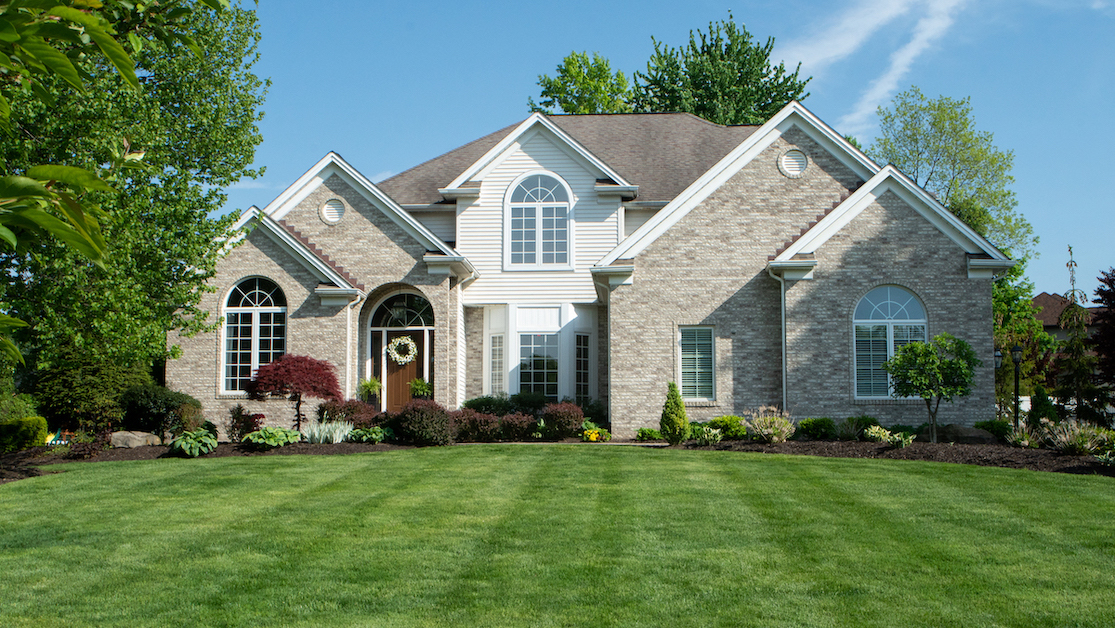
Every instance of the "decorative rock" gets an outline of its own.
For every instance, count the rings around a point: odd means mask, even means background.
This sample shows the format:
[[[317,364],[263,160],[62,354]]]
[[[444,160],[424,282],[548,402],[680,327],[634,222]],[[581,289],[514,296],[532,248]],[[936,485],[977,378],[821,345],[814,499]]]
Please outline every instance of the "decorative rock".
[[[998,441],[995,436],[985,430],[953,424],[942,426],[938,425],[937,432],[938,442],[943,443],[978,444],[994,444]],[[929,428],[927,427],[918,433],[918,441],[930,442]]]
[[[131,448],[161,444],[159,437],[151,433],[135,431],[120,431],[114,432],[111,436],[111,446],[119,448]]]

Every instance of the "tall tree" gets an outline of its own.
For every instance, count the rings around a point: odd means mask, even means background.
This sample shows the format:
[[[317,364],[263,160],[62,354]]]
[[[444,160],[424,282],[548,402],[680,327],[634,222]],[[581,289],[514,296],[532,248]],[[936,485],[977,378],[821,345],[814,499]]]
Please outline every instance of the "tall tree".
[[[232,218],[209,219],[226,199],[219,189],[256,172],[249,169],[260,135],[256,126],[265,86],[251,71],[259,33],[254,12],[237,7],[219,13],[197,12],[190,17],[187,25],[206,57],[178,53],[162,41],[131,41],[142,90],[124,89],[124,80],[103,63],[88,67],[90,87],[86,94],[62,93],[50,104],[17,93],[11,119],[18,137],[0,149],[5,168],[15,171],[27,164],[70,159],[71,163],[91,169],[120,157],[124,146],[145,151],[147,167],[120,171],[110,180],[115,190],[98,194],[97,200],[110,217],[102,227],[112,246],[102,267],[49,240],[30,251],[4,256],[5,295],[13,312],[34,324],[26,341],[39,349],[40,361],[47,366],[76,349],[82,355],[128,363],[166,356],[165,331],[178,328],[191,333],[213,324],[196,306],[215,268],[220,242]]]
[[[774,42],[773,36],[762,43],[755,40],[745,27],[736,24],[730,13],[727,21],[709,24],[709,32],[691,31],[688,45],[674,49],[653,38],[655,51],[648,62],[646,73],[636,72],[633,105],[637,112],[688,112],[718,124],[762,124],[792,100],[802,100],[808,96],[805,87],[809,79],[799,79],[800,62],[791,74],[782,62],[773,66],[770,57]]]
[[[1010,173],[1013,163],[1014,152],[1001,150],[993,144],[993,133],[977,131],[969,98],[958,100],[943,96],[930,101],[915,85],[894,97],[891,108],[879,107],[880,134],[867,153],[878,162],[894,164],[975,230],[1001,249],[1011,252],[1017,258],[1030,258],[1039,239],[1033,235],[1032,227],[1015,209],[1018,200],[1009,186],[1015,181]]]
[[[607,59],[594,51],[590,60],[588,53],[573,51],[557,67],[557,76],[539,75],[538,84],[541,88],[541,100],[536,104],[532,97],[527,101],[532,112],[554,113],[554,106],[564,113],[577,114],[625,113],[632,110],[630,102],[632,95],[630,84],[622,72],[618,71],[613,72]]]
[[[1092,346],[1098,358],[1098,368],[1101,381],[1110,389],[1115,389],[1115,268],[1110,268],[1098,277],[1100,284],[1095,293],[1095,303],[1103,308],[1093,315],[1093,322],[1095,330],[1091,337]]]
[[[1012,348],[1017,345],[1023,349],[1020,365],[1020,396],[1031,395],[1033,385],[1043,381],[1056,349],[1056,340],[1044,331],[1043,325],[1036,317],[1038,310],[1032,305],[1034,286],[1025,276],[1026,261],[1022,260],[992,284],[994,332],[994,345],[1005,357],[1003,364],[996,372],[995,387],[997,404],[1000,416],[1012,416],[1014,392],[1014,364],[1009,356]]]
[[[1068,267],[1070,278],[1070,289],[1066,294],[1069,303],[1060,315],[1059,324],[1068,334],[1055,361],[1055,388],[1053,393],[1064,416],[1073,416],[1076,420],[1104,425],[1108,424],[1106,408],[1110,400],[1106,390],[1097,385],[1095,376],[1097,357],[1088,351],[1087,325],[1089,321],[1089,313],[1086,307],[1087,301],[1085,292],[1076,288],[1075,279],[1076,264],[1072,257],[1072,249],[1070,245]]]

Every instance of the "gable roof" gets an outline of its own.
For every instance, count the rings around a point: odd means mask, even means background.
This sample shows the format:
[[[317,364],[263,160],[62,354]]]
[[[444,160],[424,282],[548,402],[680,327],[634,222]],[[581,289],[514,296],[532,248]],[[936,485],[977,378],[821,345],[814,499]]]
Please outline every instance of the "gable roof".
[[[663,114],[534,115],[519,123],[506,127],[381,182],[378,187],[402,205],[428,205],[444,201],[440,188],[452,187],[454,182],[480,170],[486,157],[494,158],[498,148],[508,145],[543,119],[551,129],[588,155],[591,160],[603,164],[619,178],[638,186],[638,201],[665,202],[672,199],[758,128],[754,126],[724,126],[711,123],[687,113],[661,113]]]
[[[1067,298],[1061,295],[1042,292],[1032,299],[1033,306],[1041,309],[1034,317],[1041,322],[1044,327],[1058,327],[1061,314],[1070,302]],[[1088,325],[1092,324],[1095,315],[1108,309],[1101,306],[1087,307],[1088,313]]]
[[[675,197],[669,203],[601,260],[596,266],[609,266],[618,260],[635,257],[756,157],[780,136],[794,127],[799,128],[864,180],[868,179],[879,170],[878,166],[835,131],[796,101],[792,101],[777,114],[753,132]]]
[[[330,259],[301,234],[281,221],[276,221],[257,207],[251,206],[237,221],[235,228],[239,230],[250,223],[298,261],[322,283],[329,284],[352,294],[364,294],[365,288],[353,276]]]

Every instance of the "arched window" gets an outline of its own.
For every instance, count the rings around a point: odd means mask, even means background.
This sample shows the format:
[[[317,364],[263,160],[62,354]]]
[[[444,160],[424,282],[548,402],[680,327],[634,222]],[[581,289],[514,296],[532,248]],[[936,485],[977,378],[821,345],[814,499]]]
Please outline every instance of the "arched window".
[[[226,302],[225,319],[224,392],[242,391],[260,366],[270,363],[285,353],[286,321],[286,299],[280,288],[273,282],[264,278],[250,278],[239,283],[230,293]]]
[[[376,310],[372,317],[371,327],[395,328],[418,327],[433,327],[434,321],[432,308],[428,300],[421,296],[414,294],[406,293],[393,296],[384,301]]]
[[[570,198],[566,187],[555,177],[544,174],[531,174],[518,183],[512,191],[508,199],[507,243],[508,251],[506,258],[511,267],[569,266],[571,250],[570,223]]]
[[[912,342],[925,342],[927,325],[926,311],[919,299],[908,290],[895,286],[879,286],[866,294],[858,303],[854,313],[856,398],[886,398],[890,396],[890,385],[889,376],[882,367],[883,363],[895,354],[899,347]]]

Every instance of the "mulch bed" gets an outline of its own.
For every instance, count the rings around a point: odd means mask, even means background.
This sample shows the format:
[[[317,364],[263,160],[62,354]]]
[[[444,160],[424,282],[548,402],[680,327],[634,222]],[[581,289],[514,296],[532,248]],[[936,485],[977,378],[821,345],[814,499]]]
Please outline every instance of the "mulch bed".
[[[907,448],[895,449],[878,443],[847,441],[793,441],[771,445],[740,441],[726,441],[707,448],[686,444],[685,448],[848,458],[874,458],[929,461],[1034,470],[1039,471],[1108,476],[1115,477],[1115,467],[1102,466],[1091,456],[1063,455],[1051,450],[1015,448],[1003,445],[980,445],[916,442]],[[43,474],[40,466],[53,464],[132,460],[148,460],[169,456],[165,445],[133,448],[108,448],[89,460],[73,460],[49,454],[46,446],[0,455],[0,484]],[[246,449],[237,444],[221,443],[215,451],[203,457],[290,455],[338,455],[406,449],[410,447],[388,444],[341,443],[337,444],[318,444],[298,443],[263,452]],[[614,444],[665,446],[661,443],[653,444],[618,442]]]

